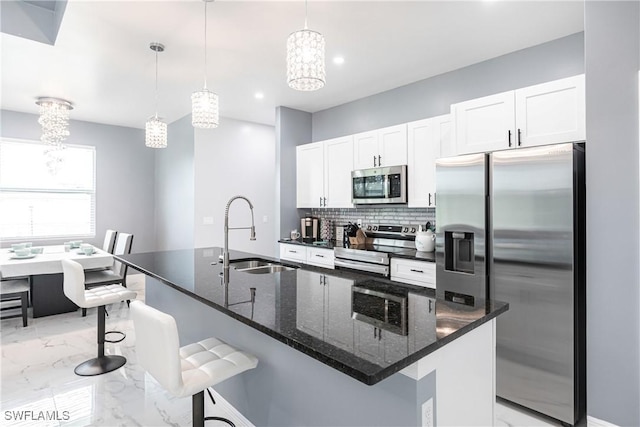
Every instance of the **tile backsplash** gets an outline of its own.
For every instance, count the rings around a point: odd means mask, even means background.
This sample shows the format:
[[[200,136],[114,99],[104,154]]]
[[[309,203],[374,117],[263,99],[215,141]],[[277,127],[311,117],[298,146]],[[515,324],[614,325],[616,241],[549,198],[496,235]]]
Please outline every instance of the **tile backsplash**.
[[[331,235],[323,235],[322,238],[330,240],[334,238],[335,226],[347,224],[349,222],[356,223],[361,219],[363,224],[395,224],[424,225],[428,221],[435,224],[435,208],[380,207],[359,207],[357,208],[346,208],[300,209],[298,210],[301,217],[311,214],[310,215],[321,219],[321,224],[325,224],[329,220],[330,226],[322,226],[323,234],[331,233]]]

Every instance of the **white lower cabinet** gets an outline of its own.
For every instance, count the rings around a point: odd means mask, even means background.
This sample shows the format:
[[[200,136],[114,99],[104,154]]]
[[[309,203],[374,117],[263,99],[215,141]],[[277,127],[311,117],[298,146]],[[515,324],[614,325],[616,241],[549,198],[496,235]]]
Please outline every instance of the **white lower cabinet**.
[[[301,245],[287,244],[280,243],[280,259],[298,262],[306,263],[307,257],[307,247]]]
[[[435,263],[431,262],[392,257],[390,265],[391,267],[391,280],[436,289]]]
[[[280,259],[302,263],[332,269],[334,268],[334,253],[332,249],[320,248],[295,244],[280,243]]]
[[[334,269],[334,251],[330,249],[311,247],[307,247],[306,264],[332,269]]]
[[[321,274],[300,269],[296,270],[297,278],[296,309],[296,326],[299,330],[322,340],[324,339],[324,305],[325,289]]]

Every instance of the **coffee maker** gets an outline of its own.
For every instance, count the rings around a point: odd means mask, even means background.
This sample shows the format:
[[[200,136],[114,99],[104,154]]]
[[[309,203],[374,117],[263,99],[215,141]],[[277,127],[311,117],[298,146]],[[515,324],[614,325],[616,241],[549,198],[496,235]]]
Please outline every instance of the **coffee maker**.
[[[320,240],[320,222],[319,218],[308,216],[310,217],[301,218],[301,228],[300,230],[302,241],[307,242],[312,242]]]

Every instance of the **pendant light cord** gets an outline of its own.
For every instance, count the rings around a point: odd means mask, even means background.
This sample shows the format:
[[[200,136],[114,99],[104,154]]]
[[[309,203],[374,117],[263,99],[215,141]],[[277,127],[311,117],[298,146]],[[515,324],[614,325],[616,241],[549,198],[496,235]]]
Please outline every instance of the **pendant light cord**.
[[[307,30],[308,28],[307,24],[308,10],[308,4],[307,0],[305,0],[305,24],[304,29]]]
[[[204,15],[204,88],[206,91],[207,87],[207,3],[209,3],[205,0],[204,3],[204,10],[205,8]]]
[[[156,120],[158,117],[158,50],[154,48],[155,52],[155,111],[156,109],[155,116]]]

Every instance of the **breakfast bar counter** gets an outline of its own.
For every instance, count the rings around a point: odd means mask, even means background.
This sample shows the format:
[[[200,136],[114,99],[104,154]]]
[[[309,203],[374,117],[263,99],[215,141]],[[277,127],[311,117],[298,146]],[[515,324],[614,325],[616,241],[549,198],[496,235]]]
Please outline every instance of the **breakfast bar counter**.
[[[116,257],[147,276],[145,293],[146,303],[175,316],[183,344],[215,336],[256,355],[260,361],[258,368],[216,386],[216,390],[255,425],[420,425],[431,420],[440,425],[460,423],[480,425],[493,422],[495,353],[494,318],[509,309],[506,303],[487,301],[472,308],[436,299],[433,290],[399,283],[363,274],[282,263],[293,268],[263,275],[237,261],[250,259],[264,262],[278,262],[272,258],[231,251],[231,266],[226,284],[218,258],[220,248],[196,249],[132,254]]]

